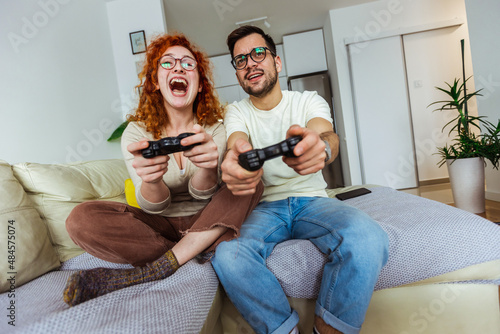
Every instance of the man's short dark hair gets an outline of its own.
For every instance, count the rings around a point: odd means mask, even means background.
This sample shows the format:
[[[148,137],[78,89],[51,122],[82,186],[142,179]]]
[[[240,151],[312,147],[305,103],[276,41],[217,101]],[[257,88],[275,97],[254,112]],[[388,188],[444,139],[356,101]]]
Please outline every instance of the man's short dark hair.
[[[234,47],[237,41],[243,38],[255,33],[261,35],[264,39],[266,43],[266,47],[270,49],[275,56],[276,54],[276,46],[271,36],[267,34],[261,29],[258,27],[249,25],[245,25],[240,27],[236,29],[228,35],[227,40],[227,44],[232,58],[234,57],[233,50],[234,52]]]

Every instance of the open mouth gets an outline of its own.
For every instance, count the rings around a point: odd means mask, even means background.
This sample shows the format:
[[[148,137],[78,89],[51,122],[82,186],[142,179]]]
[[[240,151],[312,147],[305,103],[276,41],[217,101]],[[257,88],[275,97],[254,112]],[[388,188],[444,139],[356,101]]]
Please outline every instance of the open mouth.
[[[187,81],[181,78],[174,78],[170,81],[169,85],[171,90],[174,95],[182,95],[186,94],[188,86],[188,85]]]
[[[254,72],[247,75],[247,80],[251,81],[257,79],[262,76],[263,76],[264,73],[262,72]]]

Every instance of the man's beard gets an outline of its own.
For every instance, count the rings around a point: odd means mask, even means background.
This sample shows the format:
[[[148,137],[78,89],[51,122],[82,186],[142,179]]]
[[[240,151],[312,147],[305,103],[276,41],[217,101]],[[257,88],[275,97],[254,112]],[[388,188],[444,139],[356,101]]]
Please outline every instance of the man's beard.
[[[272,73],[268,74],[270,72],[263,72],[263,75],[265,79],[264,84],[262,87],[254,87],[250,85],[247,84],[241,85],[242,89],[248,94],[255,97],[260,98],[261,98],[265,96],[270,92],[271,92],[278,80],[278,73],[276,70]]]

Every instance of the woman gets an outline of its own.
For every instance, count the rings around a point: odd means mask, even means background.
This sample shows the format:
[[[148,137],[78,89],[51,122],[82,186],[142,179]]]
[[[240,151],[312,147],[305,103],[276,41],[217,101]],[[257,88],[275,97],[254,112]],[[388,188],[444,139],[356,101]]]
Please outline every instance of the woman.
[[[182,265],[202,252],[210,254],[220,242],[238,236],[240,226],[259,201],[263,188],[248,196],[235,196],[223,185],[219,190],[219,168],[226,145],[225,130],[222,122],[222,108],[214,92],[208,58],[182,35],[162,35],[153,40],[148,47],[144,68],[140,76],[143,89],[138,107],[122,137],[122,149],[128,170],[136,189],[136,197],[141,209],[115,202],[92,201],[79,204],[70,214],[66,223],[67,230],[75,243],[92,255],[110,262],[132,264],[135,269],[115,269],[99,268],[77,272],[70,277],[64,292],[64,301],[71,306],[131,285],[166,278],[172,274]],[[186,151],[145,159],[140,152],[149,146],[148,140],[156,140],[163,137],[175,137],[187,131],[195,134],[181,140],[182,146],[197,145]]]

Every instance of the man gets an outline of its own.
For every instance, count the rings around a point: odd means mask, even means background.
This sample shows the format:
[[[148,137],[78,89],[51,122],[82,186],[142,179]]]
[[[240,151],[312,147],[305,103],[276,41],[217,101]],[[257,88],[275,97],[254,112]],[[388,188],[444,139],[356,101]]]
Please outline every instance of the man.
[[[222,166],[223,180],[235,195],[253,194],[258,183],[262,180],[265,188],[262,200],[243,225],[239,239],[219,244],[212,263],[228,296],[256,333],[297,333],[298,313],[291,308],[277,279],[266,267],[266,260],[277,243],[290,239],[309,239],[328,257],[315,310],[315,333],[339,333],[350,334],[359,332],[378,276],[388,257],[388,237],[379,225],[364,213],[336,199],[328,198],[325,190],[326,184],[321,173],[323,167],[334,160],[338,152],[338,137],[333,131],[329,107],[326,101],[313,92],[304,93],[281,91],[278,80],[282,65],[272,38],[255,26],[243,26],[232,32],[227,39],[239,83],[250,97],[229,106],[225,118],[225,124],[228,137],[228,150]],[[252,172],[243,169],[238,163],[238,155],[255,147],[260,148],[275,144],[291,136],[301,136],[302,140],[294,148],[295,158],[288,157],[266,161],[260,170]],[[303,60],[308,61],[306,49]]]

